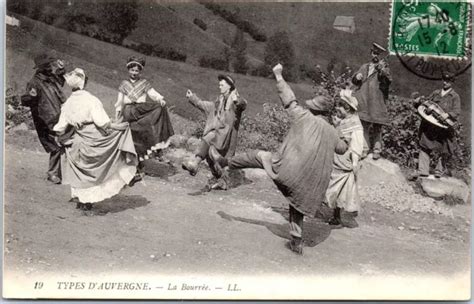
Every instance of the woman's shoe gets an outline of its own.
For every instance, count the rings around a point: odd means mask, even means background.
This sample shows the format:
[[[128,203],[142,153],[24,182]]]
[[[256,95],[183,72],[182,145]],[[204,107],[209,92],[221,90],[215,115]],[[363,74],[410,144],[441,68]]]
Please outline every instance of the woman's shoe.
[[[294,237],[293,236],[291,240],[288,244],[289,249],[293,252],[298,255],[303,255],[303,243],[301,238]]]

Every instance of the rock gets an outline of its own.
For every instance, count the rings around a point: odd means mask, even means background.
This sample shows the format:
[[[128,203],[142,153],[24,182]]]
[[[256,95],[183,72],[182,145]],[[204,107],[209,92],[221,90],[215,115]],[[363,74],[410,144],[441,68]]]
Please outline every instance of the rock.
[[[180,134],[174,134],[170,139],[170,144],[172,147],[179,148],[185,147],[188,139],[187,137]]]
[[[257,169],[251,168],[249,169],[243,169],[245,175],[245,179],[246,178],[253,181],[260,181],[271,182],[271,179],[263,169]]]
[[[365,187],[374,185],[382,183],[388,184],[395,183],[406,183],[406,180],[400,169],[398,165],[388,160],[381,158],[377,160],[368,157],[362,161],[361,168],[358,174],[358,180],[357,180],[359,187]]]
[[[186,149],[191,152],[196,152],[196,151],[199,146],[201,142],[201,140],[193,136],[194,137],[190,137],[186,142]]]
[[[29,130],[29,129],[26,123],[22,123],[18,125],[11,128],[9,129],[12,131],[25,131]]]
[[[467,202],[470,194],[470,190],[468,186],[462,181],[458,179],[451,177],[443,177],[434,179],[430,178],[421,178],[421,185],[426,194],[431,197],[436,198],[440,198],[445,196],[450,195],[457,198]]]

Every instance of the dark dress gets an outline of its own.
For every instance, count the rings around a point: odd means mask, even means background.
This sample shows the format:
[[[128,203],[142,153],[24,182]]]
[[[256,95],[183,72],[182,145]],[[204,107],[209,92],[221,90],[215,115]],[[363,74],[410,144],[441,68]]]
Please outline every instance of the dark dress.
[[[149,99],[148,92],[152,88],[150,83],[147,80],[143,79],[133,83],[127,80],[123,81],[118,90],[131,102],[126,102],[122,109],[122,114],[125,121],[129,122],[136,151],[140,158],[149,155],[153,151],[163,149],[169,146],[169,139],[174,133],[166,105],[162,107],[158,101]]]

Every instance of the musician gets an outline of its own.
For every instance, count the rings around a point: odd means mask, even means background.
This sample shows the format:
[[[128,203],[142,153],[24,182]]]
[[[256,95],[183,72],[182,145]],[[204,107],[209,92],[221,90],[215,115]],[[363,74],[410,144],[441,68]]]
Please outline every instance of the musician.
[[[419,143],[420,149],[419,153],[418,170],[409,179],[414,180],[420,177],[425,177],[429,176],[430,166],[430,154],[437,152],[440,156],[435,168],[435,177],[440,178],[445,172],[443,164],[454,151],[454,139],[455,133],[452,127],[446,129],[435,125],[423,119],[420,126],[419,133]],[[442,88],[434,91],[427,99],[430,102],[436,103],[446,113],[433,113],[433,109],[429,108],[425,109],[425,114],[429,115],[436,114],[441,121],[445,120],[449,118],[455,121],[457,120],[461,110],[461,105],[459,96],[452,87],[454,80],[453,76],[445,73],[442,78],[443,82]],[[414,104],[416,108],[421,104],[422,98],[416,98]]]
[[[364,138],[373,154],[373,159],[379,159],[382,147],[382,127],[389,124],[389,119],[386,104],[389,92],[389,87],[392,81],[390,70],[388,64],[385,60],[380,58],[381,54],[386,53],[386,49],[374,42],[371,49],[371,62],[362,65],[352,78],[352,82],[355,87],[354,95],[359,102],[359,115],[364,131]]]

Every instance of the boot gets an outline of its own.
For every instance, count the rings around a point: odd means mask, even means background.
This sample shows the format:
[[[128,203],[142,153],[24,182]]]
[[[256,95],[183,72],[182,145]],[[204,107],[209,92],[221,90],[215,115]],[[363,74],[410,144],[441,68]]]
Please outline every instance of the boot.
[[[290,242],[288,244],[290,250],[299,255],[303,255],[303,243],[302,238],[301,238],[293,236]]]
[[[342,228],[341,218],[340,213],[341,209],[338,207],[337,206],[334,210],[334,212],[333,216],[328,222],[329,225],[333,226],[332,229]]]
[[[200,161],[201,163],[201,158],[195,156],[191,158],[189,158],[182,163],[182,168],[190,173],[191,176],[195,176],[197,174],[199,167]]]
[[[357,211],[353,212],[342,211],[341,218],[341,223],[343,227],[350,228],[356,228],[359,226],[355,218],[358,214],[358,212]]]

